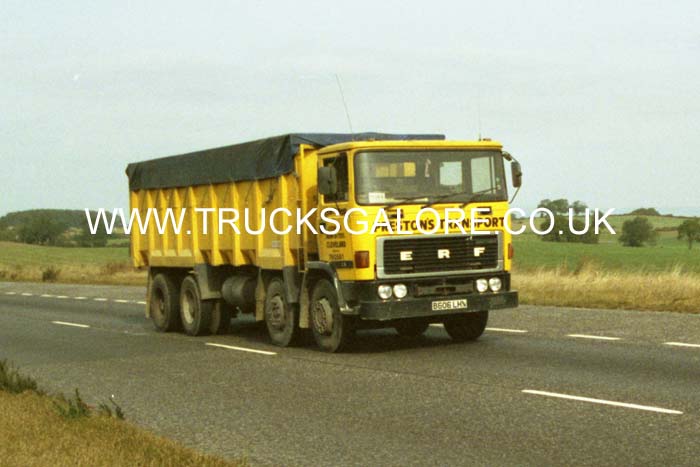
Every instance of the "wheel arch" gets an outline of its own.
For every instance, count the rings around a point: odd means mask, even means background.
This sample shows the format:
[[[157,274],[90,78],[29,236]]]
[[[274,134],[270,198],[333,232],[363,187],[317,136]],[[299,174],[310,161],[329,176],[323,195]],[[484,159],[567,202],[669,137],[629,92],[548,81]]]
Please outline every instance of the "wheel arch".
[[[347,314],[354,314],[354,310],[348,304],[344,296],[340,280],[334,267],[327,262],[319,261],[311,261],[307,263],[307,269],[302,278],[299,294],[300,314],[300,328],[310,328],[309,315],[309,305],[311,292],[315,284],[322,279],[327,279],[333,286],[336,292],[339,307],[342,313]]]

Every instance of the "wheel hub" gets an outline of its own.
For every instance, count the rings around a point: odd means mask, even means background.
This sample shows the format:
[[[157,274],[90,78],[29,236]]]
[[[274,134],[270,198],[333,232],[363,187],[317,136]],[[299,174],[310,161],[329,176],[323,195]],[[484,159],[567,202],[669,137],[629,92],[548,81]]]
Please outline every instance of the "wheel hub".
[[[326,298],[322,298],[315,303],[313,307],[312,312],[314,326],[318,333],[324,335],[328,335],[332,334],[333,326],[333,312],[331,304]]]
[[[281,296],[277,295],[272,297],[270,301],[270,305],[267,310],[266,315],[266,320],[269,324],[269,325],[275,329],[280,330],[284,329],[286,322],[285,304]]]
[[[187,292],[185,298],[184,302],[182,305],[183,318],[187,324],[191,324],[195,321],[194,312],[194,298],[191,292]]]

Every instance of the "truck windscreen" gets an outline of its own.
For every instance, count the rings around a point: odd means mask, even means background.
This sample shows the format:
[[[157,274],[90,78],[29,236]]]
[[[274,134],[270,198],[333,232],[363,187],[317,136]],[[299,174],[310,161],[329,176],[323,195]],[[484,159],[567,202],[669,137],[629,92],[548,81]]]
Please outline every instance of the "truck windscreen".
[[[377,151],[356,153],[354,160],[355,195],[358,204],[384,204],[405,201],[413,203],[430,202],[444,197],[444,203],[456,203],[468,201],[473,193],[484,193],[479,197],[479,201],[502,201],[507,199],[507,195],[501,151],[435,150],[420,150],[418,151]]]

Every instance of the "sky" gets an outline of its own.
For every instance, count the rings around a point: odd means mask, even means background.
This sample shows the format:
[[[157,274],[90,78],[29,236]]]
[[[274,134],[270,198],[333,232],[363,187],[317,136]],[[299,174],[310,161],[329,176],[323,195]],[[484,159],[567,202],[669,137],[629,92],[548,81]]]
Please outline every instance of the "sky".
[[[128,208],[128,190],[125,166],[130,162],[226,145],[289,132],[348,132],[348,124],[335,76],[340,76],[354,131],[444,133],[450,139],[474,139],[480,135],[498,140],[523,164],[524,183],[516,204],[532,208],[542,198],[580,199],[592,207],[626,209],[649,205],[679,212],[700,209],[697,185],[700,169],[700,109],[700,3],[692,1],[665,2],[574,2],[360,1],[332,3],[320,1],[134,2],[32,2],[3,0],[0,9],[0,213],[35,208]]]

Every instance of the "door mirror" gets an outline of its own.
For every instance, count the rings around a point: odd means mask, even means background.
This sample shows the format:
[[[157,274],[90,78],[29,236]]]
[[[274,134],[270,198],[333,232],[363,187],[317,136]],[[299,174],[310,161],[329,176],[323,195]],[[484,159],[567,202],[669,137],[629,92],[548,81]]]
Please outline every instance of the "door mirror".
[[[511,175],[513,186],[517,188],[521,187],[522,183],[522,171],[520,163],[516,161],[511,161]]]
[[[331,166],[327,166],[318,168],[317,176],[318,192],[322,195],[333,195],[337,193],[338,189],[337,173],[335,167]]]

